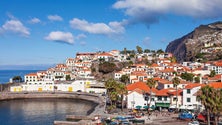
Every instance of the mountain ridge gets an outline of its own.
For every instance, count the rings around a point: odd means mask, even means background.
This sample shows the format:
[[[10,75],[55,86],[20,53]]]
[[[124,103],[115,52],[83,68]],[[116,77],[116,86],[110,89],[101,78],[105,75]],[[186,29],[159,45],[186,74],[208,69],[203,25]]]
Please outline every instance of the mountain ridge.
[[[220,21],[218,21],[213,23],[205,25],[201,25],[189,33],[185,35],[180,38],[174,40],[169,43],[166,48],[165,52],[169,52],[174,54],[173,55],[177,58],[178,62],[189,61],[208,61],[217,60],[222,58],[222,53],[221,55],[222,49],[222,22]]]

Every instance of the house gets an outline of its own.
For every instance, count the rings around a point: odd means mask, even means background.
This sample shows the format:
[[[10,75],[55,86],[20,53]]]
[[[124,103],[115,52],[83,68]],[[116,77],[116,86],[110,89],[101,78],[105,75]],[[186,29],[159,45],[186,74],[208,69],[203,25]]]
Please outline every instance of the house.
[[[104,53],[106,52],[98,54],[97,53],[97,58],[98,60],[103,59],[105,60],[103,61],[109,61],[113,59],[113,55],[112,55],[108,53]]]
[[[163,108],[169,108],[171,103],[169,102],[171,102],[170,97],[168,94],[169,91],[173,89],[161,89],[163,90],[156,91],[155,96],[154,94],[155,98],[154,99],[155,103],[155,107],[159,109],[160,110]]]
[[[26,74],[24,80],[26,82],[33,82],[31,81],[35,82],[38,81],[38,77],[37,73],[28,73],[30,74]]]
[[[151,92],[149,87],[145,84],[147,83],[141,82],[137,82],[135,83],[134,83],[127,85],[128,94],[127,95],[127,105],[128,103],[127,107],[128,109],[132,109],[136,107],[137,106],[142,106],[140,107],[147,106],[149,104],[154,105],[155,107],[154,97],[152,97],[151,102],[150,104],[150,94],[153,95],[158,91],[154,88],[152,88],[152,93],[149,92]]]
[[[200,88],[204,86],[204,84],[192,83],[191,83],[186,86],[185,87],[183,90],[183,100],[182,98],[183,102],[183,107],[192,107],[196,109],[200,108],[201,107],[201,103],[197,100],[197,96],[196,94]]]

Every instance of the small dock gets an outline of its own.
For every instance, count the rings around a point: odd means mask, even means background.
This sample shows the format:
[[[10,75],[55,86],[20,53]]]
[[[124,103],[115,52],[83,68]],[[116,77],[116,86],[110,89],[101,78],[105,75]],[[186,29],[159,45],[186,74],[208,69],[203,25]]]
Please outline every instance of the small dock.
[[[94,120],[94,117],[90,116],[76,115],[67,115],[66,118],[67,121],[73,121],[86,120]]]
[[[94,125],[93,121],[94,119],[94,117],[90,116],[76,115],[67,115],[66,117],[66,121],[54,121],[54,125]]]

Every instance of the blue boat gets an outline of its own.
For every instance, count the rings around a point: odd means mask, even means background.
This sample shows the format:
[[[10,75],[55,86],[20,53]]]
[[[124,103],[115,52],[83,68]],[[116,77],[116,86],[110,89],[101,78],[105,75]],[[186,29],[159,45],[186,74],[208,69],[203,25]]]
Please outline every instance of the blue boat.
[[[179,114],[179,119],[188,121],[192,119],[193,119],[193,115],[191,113],[185,112],[183,112]]]

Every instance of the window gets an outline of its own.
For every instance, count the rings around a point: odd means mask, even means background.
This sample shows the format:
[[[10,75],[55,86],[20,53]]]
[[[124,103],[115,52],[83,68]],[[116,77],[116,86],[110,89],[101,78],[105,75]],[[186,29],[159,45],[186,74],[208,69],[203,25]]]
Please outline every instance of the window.
[[[191,98],[187,98],[187,102],[191,102]]]
[[[165,96],[164,99],[164,101],[167,101],[167,96]]]
[[[176,101],[178,99],[175,97],[174,96],[173,101]]]
[[[160,96],[159,95],[157,100],[159,101],[162,101],[162,97]]]
[[[191,93],[189,88],[188,90],[187,88],[187,94],[190,94]]]
[[[170,88],[170,85],[167,85],[167,88]]]

